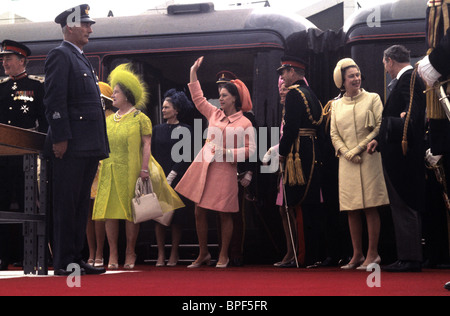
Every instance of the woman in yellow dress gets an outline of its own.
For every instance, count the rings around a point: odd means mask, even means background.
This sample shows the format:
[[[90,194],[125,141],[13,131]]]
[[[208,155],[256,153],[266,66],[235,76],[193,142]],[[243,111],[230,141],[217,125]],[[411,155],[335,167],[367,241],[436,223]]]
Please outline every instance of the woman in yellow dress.
[[[183,203],[176,193],[168,184],[163,169],[151,155],[151,143],[152,125],[150,119],[138,109],[144,108],[148,97],[146,86],[137,75],[132,72],[130,64],[122,64],[112,71],[108,79],[113,90],[113,104],[119,111],[107,118],[107,130],[110,147],[110,157],[102,161],[98,187],[98,191],[94,206],[93,215],[93,220],[106,220],[106,231],[110,252],[108,269],[118,269],[118,242],[119,220],[126,220],[126,239],[127,243],[124,269],[134,269],[136,258],[135,248],[139,231],[139,224],[133,223],[131,201],[135,194],[135,187],[138,176],[145,180],[151,179],[154,191],[157,195],[164,213],[183,207]]]

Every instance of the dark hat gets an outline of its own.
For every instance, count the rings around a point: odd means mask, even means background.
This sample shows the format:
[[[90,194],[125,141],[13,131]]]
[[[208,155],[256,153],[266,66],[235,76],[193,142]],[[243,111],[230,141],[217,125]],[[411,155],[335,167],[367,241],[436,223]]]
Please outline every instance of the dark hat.
[[[217,80],[216,84],[227,83],[233,80],[237,79],[237,77],[234,73],[225,70],[220,72],[216,75]]]
[[[55,22],[63,27],[67,25],[69,23],[73,24],[76,23],[88,23],[95,24],[96,22],[90,18],[89,14],[90,8],[91,7],[87,4],[83,4],[69,9],[65,11],[60,14],[55,18]]]
[[[277,69],[278,74],[282,75],[281,74],[283,69],[290,68],[296,68],[306,70],[306,62],[302,59],[298,57],[285,55],[281,59],[281,65],[282,66]]]
[[[31,51],[28,47],[23,44],[10,40],[4,40],[1,45],[1,49],[0,54],[15,54],[26,58],[30,56],[31,55]]]

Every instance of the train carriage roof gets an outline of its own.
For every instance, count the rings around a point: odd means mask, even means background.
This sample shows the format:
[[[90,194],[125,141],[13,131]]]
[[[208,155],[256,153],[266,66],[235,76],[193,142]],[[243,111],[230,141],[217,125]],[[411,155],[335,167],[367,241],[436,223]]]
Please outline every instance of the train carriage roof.
[[[425,37],[425,21],[427,4],[427,0],[396,0],[379,5],[375,5],[358,11],[347,20],[344,26],[344,31],[347,37],[347,43],[352,43],[360,41],[365,41],[381,39],[405,38],[410,37],[410,38]]]
[[[261,8],[259,9],[247,9],[220,11],[214,11],[206,13],[182,14],[177,15],[163,14],[144,14],[135,16],[103,18],[97,19],[92,38],[101,38],[158,35],[192,33],[263,29],[277,31],[284,39],[294,32],[302,31],[312,28],[317,28],[311,22],[298,15],[282,13],[270,8]],[[41,23],[23,23],[0,26],[1,33],[8,34],[17,41],[24,42],[49,41],[62,40],[61,28],[53,22],[43,22]]]

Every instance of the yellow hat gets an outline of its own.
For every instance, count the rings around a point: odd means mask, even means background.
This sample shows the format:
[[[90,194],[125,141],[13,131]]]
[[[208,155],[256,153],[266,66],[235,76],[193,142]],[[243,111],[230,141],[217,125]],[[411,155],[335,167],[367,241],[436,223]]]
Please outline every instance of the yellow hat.
[[[344,80],[342,71],[348,68],[349,67],[355,67],[359,69],[358,65],[357,65],[353,59],[349,58],[344,58],[338,62],[334,70],[333,78],[334,78],[335,85],[336,85],[338,89],[342,89]]]
[[[113,90],[112,89],[107,83],[103,82],[99,82],[99,85],[102,99],[105,101],[105,107],[108,109],[112,107],[113,100],[112,99]]]
[[[111,87],[115,87],[119,83],[131,93],[134,98],[134,105],[139,109],[144,109],[148,100],[149,95],[147,90],[147,86],[140,76],[133,72],[131,64],[121,64],[114,69],[111,73],[108,79]]]

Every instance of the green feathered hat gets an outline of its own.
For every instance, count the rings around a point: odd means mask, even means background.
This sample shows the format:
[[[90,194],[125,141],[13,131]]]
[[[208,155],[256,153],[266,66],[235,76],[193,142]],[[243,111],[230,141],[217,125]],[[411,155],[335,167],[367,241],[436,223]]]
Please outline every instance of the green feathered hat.
[[[134,98],[134,105],[139,109],[144,109],[148,100],[149,96],[146,85],[143,81],[138,75],[134,73],[132,69],[132,65],[130,63],[126,64],[122,64],[116,67],[111,73],[108,78],[111,87],[114,88],[118,84],[119,84],[128,91],[123,92],[129,92]]]

